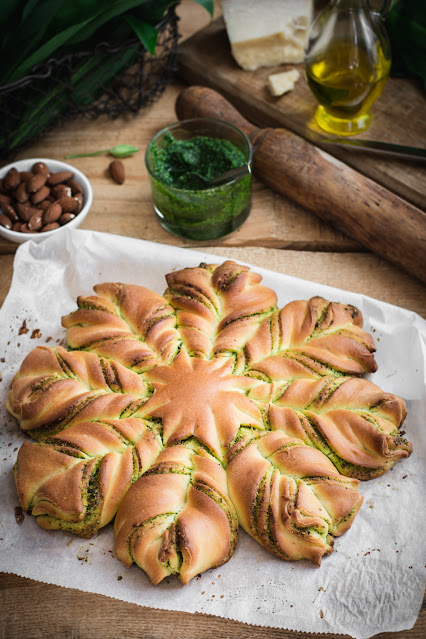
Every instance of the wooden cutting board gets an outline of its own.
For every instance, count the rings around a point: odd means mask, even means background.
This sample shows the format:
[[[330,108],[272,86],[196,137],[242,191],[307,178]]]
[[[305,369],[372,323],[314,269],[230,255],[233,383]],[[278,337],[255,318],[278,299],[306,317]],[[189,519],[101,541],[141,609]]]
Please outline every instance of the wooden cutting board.
[[[317,104],[309,89],[304,76],[303,65],[286,65],[261,69],[251,72],[240,69],[232,57],[223,18],[219,18],[187,40],[180,47],[178,61],[178,74],[190,84],[199,84],[214,88],[227,98],[247,119],[261,127],[283,127],[307,139],[368,177],[420,208],[426,211],[426,164],[407,159],[398,159],[357,150],[342,149],[321,142],[320,137],[327,134],[321,131],[312,118]],[[368,130],[356,137],[385,141],[403,145],[426,147],[426,97],[421,85],[414,80],[390,78],[381,96],[374,106],[374,120]],[[271,96],[267,87],[267,75],[296,67],[302,74],[294,90],[278,98]]]

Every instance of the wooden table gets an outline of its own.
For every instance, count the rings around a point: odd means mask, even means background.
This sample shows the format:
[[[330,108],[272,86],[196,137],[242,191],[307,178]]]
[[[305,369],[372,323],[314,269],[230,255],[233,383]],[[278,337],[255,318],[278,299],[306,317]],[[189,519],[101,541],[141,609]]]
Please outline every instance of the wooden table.
[[[372,253],[290,201],[274,193],[259,182],[255,182],[252,213],[242,227],[222,240],[202,243],[176,238],[161,228],[153,213],[143,152],[125,160],[126,180],[123,186],[115,185],[107,176],[108,157],[74,159],[74,164],[88,176],[94,188],[94,205],[81,228],[103,231],[204,251],[207,245],[209,252],[258,265],[306,279],[365,294],[415,311],[426,318],[425,288],[421,283]],[[102,596],[40,583],[13,575],[1,574],[0,579],[0,636],[5,639],[16,639],[22,636],[41,639],[68,637],[83,639],[130,637],[157,639],[207,639],[219,637],[285,639],[315,636],[282,630],[249,626],[212,616],[156,610],[125,603]],[[101,119],[94,122],[73,121],[52,130],[35,144],[21,152],[17,159],[29,157],[46,157],[62,159],[66,153],[82,152],[111,147],[119,143],[131,143],[143,150],[154,133],[176,119],[174,112],[175,99],[184,85],[176,80],[166,91],[159,101],[133,118],[123,118],[113,122]],[[199,6],[189,0],[184,0],[178,11],[181,17],[180,32],[185,38],[208,23],[208,16]],[[0,304],[4,301],[10,286],[16,245],[0,239]],[[426,635],[426,609],[424,605],[413,630],[396,633],[381,633],[379,638],[420,639]],[[332,635],[318,635],[319,639]]]

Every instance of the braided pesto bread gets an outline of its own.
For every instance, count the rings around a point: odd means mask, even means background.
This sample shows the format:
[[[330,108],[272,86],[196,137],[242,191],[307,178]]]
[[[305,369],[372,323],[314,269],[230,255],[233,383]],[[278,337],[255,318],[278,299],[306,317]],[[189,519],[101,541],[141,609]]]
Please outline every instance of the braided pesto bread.
[[[238,532],[238,519],[233,505],[228,496],[226,473],[221,464],[194,440],[190,439],[162,451],[153,465],[129,490],[123,500],[115,521],[116,549],[117,556],[127,567],[135,562],[147,573],[153,584],[157,584],[165,577],[173,573],[178,574],[182,583],[186,584],[196,575],[211,567],[223,564],[232,556],[237,542]]]
[[[202,265],[169,273],[164,297],[140,286],[110,283],[95,286],[95,295],[78,298],[78,309],[63,318],[69,349],[38,347],[27,356],[13,382],[6,406],[35,442],[25,442],[18,454],[14,475],[22,506],[34,514],[42,528],[60,528],[88,537],[115,517],[116,553],[126,566],[136,562],[155,584],[174,572],[184,584],[201,571],[224,563],[232,556],[237,538],[237,522],[270,552],[284,559],[309,559],[319,566],[322,556],[332,551],[334,538],[349,528],[361,504],[357,480],[374,478],[411,453],[411,445],[398,434],[406,413],[403,400],[380,389],[360,375],[376,371],[373,340],[362,328],[362,314],[354,307],[317,298],[292,302],[279,311],[274,292],[260,284],[261,276],[229,260],[221,265]]]
[[[320,566],[322,556],[333,551],[334,536],[340,535],[349,528],[362,503],[362,497],[358,491],[359,480],[345,478],[337,472],[330,460],[321,452],[297,439],[288,437],[279,431],[266,433],[249,444],[234,451],[227,467],[229,493],[237,511],[240,525],[270,552],[283,559],[292,560],[306,558]]]
[[[112,520],[122,498],[132,483],[148,469],[163,447],[157,424],[138,417],[137,412],[146,399],[148,392],[146,383],[137,375],[115,362],[102,359],[89,352],[68,352],[60,347],[52,348],[41,346],[33,350],[25,359],[13,382],[6,406],[19,421],[22,429],[32,436],[37,442],[25,441],[19,451],[14,470],[17,488],[22,507],[37,517],[37,523],[44,528],[68,530],[88,538]]]

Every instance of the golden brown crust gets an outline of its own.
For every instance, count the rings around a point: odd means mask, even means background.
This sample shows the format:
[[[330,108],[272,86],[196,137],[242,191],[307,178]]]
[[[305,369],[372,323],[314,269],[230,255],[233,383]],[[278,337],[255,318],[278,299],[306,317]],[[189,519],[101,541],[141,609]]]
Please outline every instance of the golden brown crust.
[[[276,303],[276,294],[270,289],[260,285],[261,278],[258,274],[250,272],[248,267],[239,265],[232,261],[227,261],[219,266],[205,265],[195,268],[187,268],[167,275],[168,288],[164,296],[176,310],[177,324],[189,353],[198,357],[208,357],[214,355],[237,353],[257,328],[264,317],[274,310]]]
[[[297,439],[288,437],[281,432],[268,432],[244,448],[230,461],[227,471],[230,496],[236,508],[240,523],[244,529],[271,552],[284,559],[293,560],[307,558],[319,566],[323,555],[332,551],[333,543],[332,536],[340,534],[350,526],[362,502],[362,498],[357,489],[358,481],[341,476],[325,455]]]
[[[406,413],[404,401],[359,377],[376,370],[373,339],[362,328],[362,315],[356,308],[315,297],[276,309],[276,295],[247,267],[228,260],[220,265],[206,264],[169,273],[164,298],[144,287],[114,283],[96,285],[94,295],[78,298],[78,309],[62,319],[71,353],[61,348],[38,347],[26,357],[13,381],[6,406],[36,443],[24,442],[15,465],[15,479],[22,506],[33,513],[42,528],[68,530],[87,537],[116,517],[117,555],[127,566],[135,561],[156,584],[169,574],[177,574],[185,584],[197,573],[227,561],[233,554],[237,537],[237,515],[228,494],[227,475],[231,496],[243,527],[269,551],[285,560],[306,558],[319,565],[322,555],[332,552],[334,538],[349,528],[362,502],[356,480],[374,478],[411,453],[411,444],[398,434]]]
[[[258,385],[258,380],[232,375],[233,364],[231,360],[222,358],[208,361],[190,357],[183,349],[170,366],[158,367],[147,373],[145,378],[153,387],[154,393],[141,409],[140,414],[148,418],[153,417],[161,419],[163,428],[163,438],[165,445],[170,445],[193,435],[210,449],[216,457],[221,458],[223,449],[230,445],[242,423],[253,428],[265,429],[261,411],[256,402],[246,396],[250,389]]]
[[[176,353],[180,343],[180,337],[175,328],[176,321],[174,311],[163,297],[144,287],[114,283],[106,283],[95,286],[96,296],[79,297],[77,301],[79,309],[62,318],[62,324],[67,330],[67,343],[70,348],[89,350],[101,356],[112,358],[136,372],[141,372],[159,364],[172,360]]]
[[[7,409],[18,419],[22,429],[37,437],[37,430],[47,427],[50,431],[61,428],[61,422],[70,423],[72,418],[81,415],[81,411],[95,402],[100,412],[100,405],[117,404],[121,405],[121,410],[132,401],[145,401],[148,394],[147,386],[139,376],[118,363],[100,359],[95,354],[84,352],[68,352],[60,347],[52,348],[45,346],[39,346],[26,357],[13,381],[6,404]],[[102,397],[102,402],[95,401]]]
[[[287,380],[299,377],[316,377],[329,374],[342,373],[350,375],[359,375],[377,370],[373,354],[375,350],[374,343],[370,335],[362,330],[362,315],[355,307],[326,301],[318,296],[306,301],[297,301],[289,303],[284,308],[265,319],[257,332],[245,346],[248,369],[261,372],[272,380]]]
[[[132,483],[145,472],[156,458],[162,447],[160,438],[148,428],[142,419],[127,418],[113,420],[80,422],[47,439],[42,443],[25,442],[19,452],[14,471],[17,488],[22,507],[38,517],[37,521],[42,527],[67,529],[83,536],[90,536],[113,519],[121,500]]]
[[[232,556],[236,544],[238,524],[234,508],[227,494],[225,471],[219,463],[199,446],[176,445],[164,450],[150,469],[129,489],[118,511],[115,523],[116,547],[117,556],[126,565],[136,562],[148,575],[154,585],[170,574],[176,573],[184,584],[188,583],[195,575],[225,562]]]
[[[269,408],[269,423],[273,430],[281,430],[289,436],[301,438],[305,443],[313,445],[329,456],[342,474],[361,479],[368,479],[383,474],[400,459],[410,456],[412,449],[411,444],[401,437],[398,431],[406,415],[406,409],[403,400],[392,394],[384,392],[366,379],[325,377],[319,380],[297,379],[290,383],[281,395]]]
[[[25,442],[19,453],[15,468],[15,477],[22,506],[36,515],[42,527],[68,529],[89,537],[114,517],[121,499],[133,481],[149,467],[162,448],[160,437],[139,417],[131,417],[146,399],[147,385],[140,377],[117,363],[99,359],[95,354],[83,352],[67,352],[61,348],[37,347],[27,356],[13,382],[8,399],[8,408],[19,420],[22,428],[41,441],[40,444]]]

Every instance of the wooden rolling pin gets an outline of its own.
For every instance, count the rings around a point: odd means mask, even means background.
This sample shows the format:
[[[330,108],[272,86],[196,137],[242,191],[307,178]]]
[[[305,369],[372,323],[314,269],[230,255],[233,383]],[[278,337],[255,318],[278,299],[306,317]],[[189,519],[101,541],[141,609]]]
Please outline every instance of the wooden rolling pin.
[[[351,237],[426,283],[426,213],[412,205],[299,136],[282,128],[259,128],[249,123],[220,93],[205,87],[192,86],[183,90],[176,100],[176,112],[179,120],[197,117],[213,117],[229,122],[245,132],[254,146],[253,173],[272,189],[297,202],[327,222],[332,223]]]

